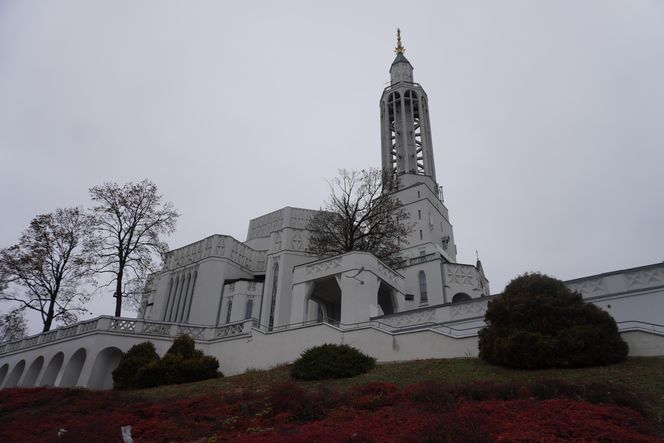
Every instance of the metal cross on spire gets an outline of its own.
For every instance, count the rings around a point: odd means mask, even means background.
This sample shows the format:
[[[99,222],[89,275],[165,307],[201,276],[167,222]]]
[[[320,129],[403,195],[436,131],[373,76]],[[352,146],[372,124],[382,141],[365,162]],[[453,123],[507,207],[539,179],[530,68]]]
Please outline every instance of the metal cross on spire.
[[[403,54],[405,51],[405,49],[402,45],[401,41],[400,30],[401,29],[397,28],[397,47],[395,48],[395,52],[398,54]]]

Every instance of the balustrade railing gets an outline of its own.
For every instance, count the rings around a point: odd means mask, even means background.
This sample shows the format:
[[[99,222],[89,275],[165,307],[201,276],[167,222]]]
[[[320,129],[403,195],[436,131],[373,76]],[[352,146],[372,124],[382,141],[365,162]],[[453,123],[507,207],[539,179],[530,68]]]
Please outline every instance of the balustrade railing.
[[[102,317],[73,325],[60,328],[44,333],[39,334],[17,341],[0,345],[0,355],[7,353],[29,348],[56,341],[87,334],[109,332],[113,333],[143,335],[174,338],[180,335],[186,334],[197,340],[210,340],[220,338],[231,337],[244,334],[250,334],[252,326],[257,322],[254,318],[221,326],[205,326],[149,321],[138,319],[119,318],[103,316]]]
[[[324,322],[316,320],[278,326],[270,330],[264,325],[260,325],[255,318],[218,326],[202,326],[109,317],[104,316],[88,321],[32,336],[21,340],[0,345],[0,355],[37,346],[55,341],[96,332],[108,332],[124,334],[149,335],[174,338],[185,333],[197,340],[207,341],[251,334],[252,328],[265,333],[273,333],[325,324],[341,330],[350,330],[370,327],[391,333],[401,333],[422,330],[431,330],[451,337],[462,338],[476,335],[483,326],[473,326],[465,328],[455,328],[443,322],[436,322],[433,317],[414,317],[404,321],[395,322],[393,318],[371,320],[347,325],[331,319]],[[664,335],[664,325],[638,321],[621,321],[617,323],[620,332],[639,331]]]

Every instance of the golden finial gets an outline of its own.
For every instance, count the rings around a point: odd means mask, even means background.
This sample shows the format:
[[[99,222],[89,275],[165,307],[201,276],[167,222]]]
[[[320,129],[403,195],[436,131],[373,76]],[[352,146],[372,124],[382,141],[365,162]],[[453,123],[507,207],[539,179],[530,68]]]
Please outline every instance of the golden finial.
[[[400,29],[398,27],[397,32],[397,47],[395,48],[395,52],[399,54],[399,53],[402,54],[405,52],[405,48],[402,46],[400,33]]]

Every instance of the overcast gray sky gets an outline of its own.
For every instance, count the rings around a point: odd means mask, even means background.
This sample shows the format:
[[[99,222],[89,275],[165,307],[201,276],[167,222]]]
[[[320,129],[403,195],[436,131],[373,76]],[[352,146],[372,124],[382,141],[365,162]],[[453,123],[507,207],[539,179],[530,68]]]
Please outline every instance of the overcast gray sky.
[[[533,269],[566,279],[664,261],[664,2],[656,0],[536,1],[262,1],[0,1],[0,248],[14,244],[33,216],[66,206],[89,205],[88,188],[106,181],[152,180],[183,215],[169,243],[174,249],[217,232],[245,239],[248,220],[286,205],[317,209],[328,196],[327,180],[340,168],[357,169],[380,165],[379,100],[394,55],[395,29],[399,25],[415,77],[428,93],[437,173],[455,231],[459,262],[474,262],[477,248],[495,294],[514,276]],[[111,299],[90,304],[94,315],[112,314]]]

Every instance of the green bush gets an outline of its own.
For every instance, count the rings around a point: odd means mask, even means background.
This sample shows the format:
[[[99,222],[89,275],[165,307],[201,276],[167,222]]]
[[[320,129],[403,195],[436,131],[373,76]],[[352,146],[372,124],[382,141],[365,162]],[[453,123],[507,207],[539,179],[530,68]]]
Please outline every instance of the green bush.
[[[136,374],[134,387],[139,388],[145,388],[156,387],[165,384],[164,375],[165,372],[163,366],[162,360],[157,360],[149,363],[138,370]]]
[[[559,280],[537,273],[521,275],[509,283],[502,296],[489,302],[485,318],[487,326],[479,332],[479,351],[481,358],[491,363],[514,368],[579,367],[609,364],[624,360],[628,351],[627,345],[620,336],[615,321],[610,315],[593,304],[585,303],[580,294],[571,291]]]
[[[159,357],[152,342],[145,342],[132,346],[125,354],[124,352],[118,366],[112,373],[114,384],[114,388],[119,389],[142,387],[143,380],[139,380],[139,374],[142,368],[151,365],[159,363]]]
[[[171,346],[162,359],[161,364],[163,371],[163,384],[175,384],[188,383],[217,377],[219,364],[217,359],[213,357],[204,355],[200,350],[196,350],[194,341],[189,335],[183,335],[176,338]]]
[[[215,357],[205,355],[200,351],[195,349],[195,343],[193,339],[185,334],[176,338],[163,358],[159,358],[152,343],[146,342],[134,346],[123,356],[117,370],[113,371],[114,388],[118,389],[131,388],[147,388],[162,385],[188,383],[217,377],[221,375],[218,371],[219,363]]]
[[[196,351],[195,346],[195,342],[191,336],[185,334],[179,336],[175,339],[173,343],[166,353],[166,355],[174,355],[179,356],[185,359],[198,357],[197,352],[202,356],[202,352]]]
[[[324,344],[307,350],[294,362],[291,372],[292,376],[299,379],[312,380],[352,377],[366,372],[373,368],[375,364],[375,359],[364,354],[358,350],[347,345]]]

